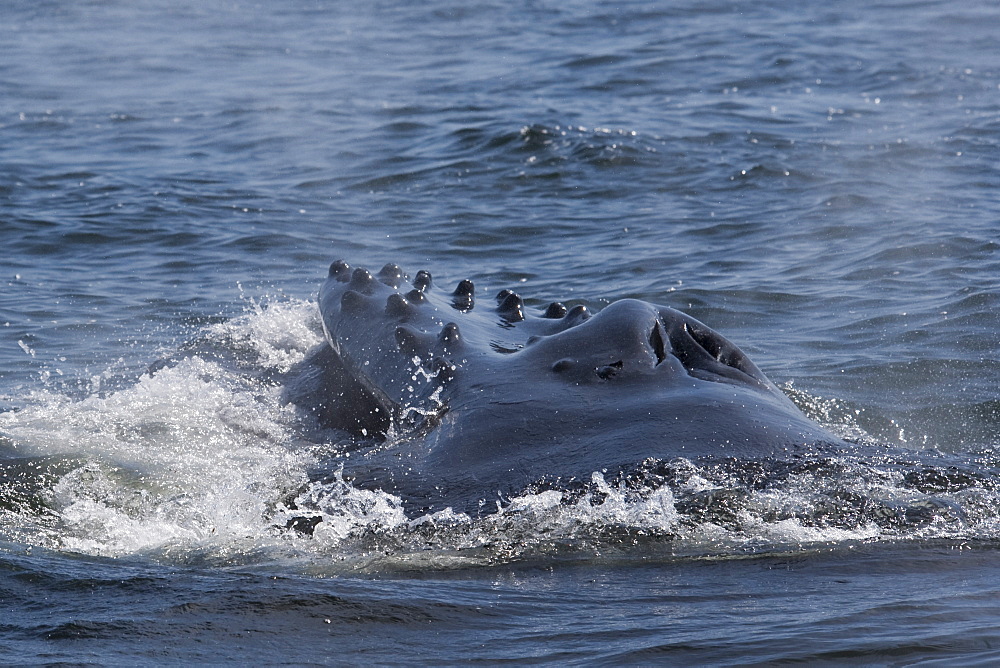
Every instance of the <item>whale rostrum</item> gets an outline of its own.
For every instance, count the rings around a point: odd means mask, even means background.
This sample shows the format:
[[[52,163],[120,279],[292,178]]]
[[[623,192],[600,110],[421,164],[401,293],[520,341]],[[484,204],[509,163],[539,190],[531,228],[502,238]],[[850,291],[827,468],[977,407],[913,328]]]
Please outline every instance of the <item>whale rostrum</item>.
[[[480,304],[472,280],[460,280],[454,289],[441,289],[429,271],[421,270],[409,277],[397,264],[387,264],[376,273],[340,260],[332,263],[318,298],[327,345],[315,355],[323,375],[317,412],[328,425],[351,433],[362,442],[381,443],[351,458],[345,473],[361,484],[398,494],[419,508],[451,507],[465,509],[519,492],[539,479],[570,479],[636,464],[650,458],[703,457],[774,457],[839,440],[800,412],[736,345],[701,322],[673,308],[625,298],[592,313],[586,305],[553,302],[536,309],[509,288]]]

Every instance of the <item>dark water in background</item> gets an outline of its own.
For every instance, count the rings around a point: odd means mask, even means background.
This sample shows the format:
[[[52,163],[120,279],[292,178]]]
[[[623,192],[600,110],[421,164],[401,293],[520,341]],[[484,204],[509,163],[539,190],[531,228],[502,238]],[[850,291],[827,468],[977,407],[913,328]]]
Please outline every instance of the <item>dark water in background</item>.
[[[501,661],[762,663],[779,661],[986,664],[1000,660],[1000,390],[1000,9],[991,2],[773,3],[377,3],[15,2],[0,7],[0,655],[5,662],[497,662]],[[312,300],[329,262],[339,256],[353,263],[428,268],[445,284],[469,277],[488,292],[515,286],[535,305],[555,299],[598,306],[627,295],[681,308],[732,338],[813,416],[845,436],[899,446],[882,457],[814,461],[764,485],[746,484],[739,470],[676,465],[675,481],[637,497],[598,477],[596,493],[572,506],[527,493],[505,512],[478,519],[440,516],[412,522],[387,498],[335,482],[309,484],[309,472],[324,450],[279,397],[284,374],[321,338]],[[280,531],[283,499],[304,488],[328,515],[313,539]],[[180,362],[150,378],[145,368],[164,356]]]

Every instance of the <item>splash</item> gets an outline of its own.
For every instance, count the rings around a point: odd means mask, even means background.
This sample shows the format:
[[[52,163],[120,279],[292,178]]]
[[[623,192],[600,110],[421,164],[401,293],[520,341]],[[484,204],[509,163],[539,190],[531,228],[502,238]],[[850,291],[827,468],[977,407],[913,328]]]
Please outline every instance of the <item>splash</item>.
[[[314,302],[294,299],[264,303],[251,298],[247,303],[247,313],[236,318],[207,327],[204,338],[217,346],[243,352],[251,356],[263,368],[287,372],[296,364],[302,362],[309,350],[323,341],[320,319]]]
[[[19,518],[22,526],[34,523],[38,505],[55,519],[37,541],[57,549],[112,556],[160,550],[179,545],[193,546],[267,534],[274,509],[289,490],[305,484],[312,457],[295,429],[296,413],[281,401],[279,387],[226,362],[228,356],[250,358],[259,370],[287,370],[318,341],[307,302],[287,301],[265,307],[255,303],[243,317],[206,328],[198,338],[197,353],[155,368],[126,389],[102,394],[97,387],[91,395],[79,401],[46,389],[35,391],[21,410],[0,414],[1,452],[13,460],[58,458],[72,468],[38,490],[34,509],[28,505]],[[2,528],[15,534],[16,521]],[[218,355],[205,354],[206,347]]]
[[[288,446],[295,442],[286,408],[280,405],[274,388],[254,387],[217,364],[194,356],[151,376],[143,376],[133,387],[107,396],[72,401],[56,396],[21,411],[0,415],[0,424],[16,455],[34,457],[60,455],[81,461],[80,466],[64,475],[43,496],[45,504],[62,519],[59,533],[50,537],[57,548],[113,556],[144,550],[179,540],[197,540],[212,535],[236,535],[259,530],[262,519],[288,487],[304,481],[308,457]]]
[[[728,558],[839,547],[859,542],[913,540],[995,540],[1000,534],[1000,466],[992,453],[971,457],[883,449],[799,457],[790,461],[684,460],[637,462],[633,471],[594,472],[589,479],[540,483],[469,515],[449,509],[421,515],[389,493],[355,486],[330,463],[349,456],[364,456],[337,436],[312,429],[298,409],[282,400],[282,387],[323,338],[314,303],[284,299],[265,304],[251,302],[242,316],[203,328],[182,351],[122,389],[109,389],[98,384],[82,400],[44,387],[21,399],[21,408],[0,414],[0,474],[6,483],[0,496],[0,536],[7,540],[85,554],[216,566],[265,564],[320,574],[480,567],[530,560]],[[801,407],[840,435],[865,440],[855,414],[843,404],[786,388]]]

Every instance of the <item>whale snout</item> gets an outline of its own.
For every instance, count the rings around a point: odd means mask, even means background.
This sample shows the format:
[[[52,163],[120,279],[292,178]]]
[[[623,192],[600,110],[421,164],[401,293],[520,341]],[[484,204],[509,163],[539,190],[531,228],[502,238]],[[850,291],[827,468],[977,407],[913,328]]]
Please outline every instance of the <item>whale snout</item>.
[[[681,376],[716,382],[743,384],[770,391],[774,387],[763,374],[735,344],[702,323],[674,309],[632,299],[624,299],[611,304],[587,320],[561,332],[537,339],[524,351],[549,364],[552,371],[575,383],[605,381],[630,377],[648,377],[652,380]]]
[[[626,376],[648,374],[668,360],[666,331],[653,305],[635,300],[621,300],[610,305],[596,314],[549,335],[536,336],[520,354],[537,360],[536,364],[547,365],[554,372],[575,383],[605,381]]]

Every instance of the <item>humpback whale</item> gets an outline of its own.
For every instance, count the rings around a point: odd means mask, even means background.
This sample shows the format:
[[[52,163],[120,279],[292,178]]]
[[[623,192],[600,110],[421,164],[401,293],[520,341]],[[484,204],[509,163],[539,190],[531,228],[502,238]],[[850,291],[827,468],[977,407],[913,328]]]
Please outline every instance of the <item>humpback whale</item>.
[[[588,480],[594,472],[619,472],[649,460],[710,457],[752,459],[780,457],[840,440],[803,414],[736,345],[706,325],[675,309],[634,299],[621,299],[593,313],[584,304],[568,308],[558,301],[533,310],[511,289],[483,299],[469,280],[461,280],[454,289],[441,289],[426,270],[409,277],[399,266],[389,263],[376,273],[334,261],[318,296],[326,343],[313,357],[314,366],[322,370],[313,388],[313,408],[327,425],[349,432],[360,444],[346,461],[344,473],[354,484],[399,495],[408,509],[421,512],[448,507],[461,511],[487,508],[542,481]]]

